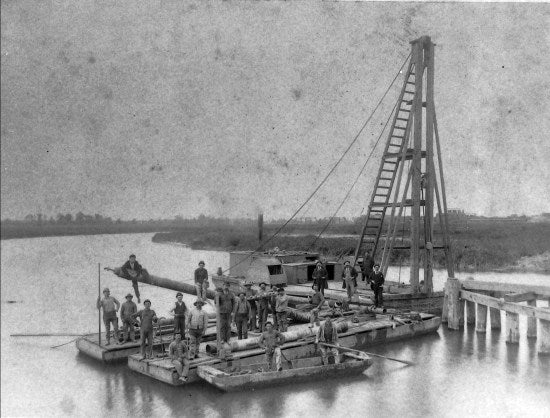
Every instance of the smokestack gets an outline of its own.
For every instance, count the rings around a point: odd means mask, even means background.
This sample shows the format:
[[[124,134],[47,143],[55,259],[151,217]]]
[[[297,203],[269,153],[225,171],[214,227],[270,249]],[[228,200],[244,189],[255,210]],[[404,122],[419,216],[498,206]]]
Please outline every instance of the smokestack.
[[[258,216],[258,240],[260,245],[261,245],[263,238],[263,213],[259,213]]]

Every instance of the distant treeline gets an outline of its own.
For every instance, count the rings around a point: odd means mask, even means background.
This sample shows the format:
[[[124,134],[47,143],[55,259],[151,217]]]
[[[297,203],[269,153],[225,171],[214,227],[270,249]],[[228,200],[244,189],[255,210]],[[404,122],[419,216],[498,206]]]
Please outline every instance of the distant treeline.
[[[550,233],[550,223],[506,222],[494,222],[486,221],[473,224],[464,229],[452,227],[451,238],[455,269],[459,271],[478,271],[505,270],[517,264],[520,259],[539,255],[549,251]],[[259,246],[257,231],[253,228],[213,227],[183,227],[167,232],[157,233],[153,238],[153,242],[174,242],[187,244],[194,249],[246,250],[256,250]],[[357,243],[357,237],[332,237],[324,235],[320,238],[310,233],[299,234],[295,230],[292,236],[278,235],[262,248],[271,249],[275,247],[286,250],[315,251],[327,256],[339,256],[353,254]],[[391,253],[390,263],[394,265],[407,265],[409,261],[409,251],[403,250]],[[445,257],[443,251],[437,249],[434,253],[434,263],[437,268],[445,268]],[[268,226],[264,232],[264,241],[273,235],[274,227]],[[352,224],[337,231],[341,234],[352,233]],[[540,271],[550,271],[550,264],[545,267],[536,267]],[[349,229],[346,233],[342,229]]]

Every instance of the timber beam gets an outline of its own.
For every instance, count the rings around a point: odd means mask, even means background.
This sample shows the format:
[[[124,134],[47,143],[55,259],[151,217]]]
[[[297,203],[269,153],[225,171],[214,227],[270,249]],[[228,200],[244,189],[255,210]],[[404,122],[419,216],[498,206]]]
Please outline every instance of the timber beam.
[[[517,293],[505,294],[503,297],[505,301],[510,302],[522,302],[527,301],[536,300],[537,296],[534,292],[526,292],[524,293]]]
[[[550,321],[550,309],[540,308],[529,306],[520,305],[516,303],[510,302],[492,297],[465,290],[460,290],[460,298],[467,301],[473,302],[501,310],[511,313],[522,315],[533,318],[537,318],[543,320]]]
[[[495,292],[516,293],[526,293],[531,292],[540,297],[541,298],[550,298],[550,286],[539,286],[510,283],[489,282],[472,280],[460,280],[463,289],[469,290],[480,291],[482,290]]]

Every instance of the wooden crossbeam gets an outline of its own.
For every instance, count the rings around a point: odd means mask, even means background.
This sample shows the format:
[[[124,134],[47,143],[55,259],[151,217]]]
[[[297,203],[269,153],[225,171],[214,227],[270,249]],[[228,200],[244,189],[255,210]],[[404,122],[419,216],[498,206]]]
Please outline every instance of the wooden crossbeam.
[[[546,286],[539,286],[511,283],[507,283],[489,282],[473,280],[460,280],[463,289],[479,291],[480,290],[513,293],[523,293],[532,292],[537,295],[545,298],[550,297],[550,287]]]
[[[537,318],[543,320],[550,321],[550,309],[527,306],[516,304],[518,303],[509,302],[489,296],[465,290],[460,290],[460,298],[464,300],[481,304],[490,307],[516,314]]]
[[[533,292],[526,292],[524,293],[512,293],[504,295],[504,300],[508,302],[521,302],[535,300],[537,295]]]

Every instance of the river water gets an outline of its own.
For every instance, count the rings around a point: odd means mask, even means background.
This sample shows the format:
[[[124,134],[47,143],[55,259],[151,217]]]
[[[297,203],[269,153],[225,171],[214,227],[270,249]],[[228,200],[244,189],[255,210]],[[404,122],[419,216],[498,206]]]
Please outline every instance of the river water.
[[[84,333],[97,331],[97,311],[94,306],[98,290],[98,265],[117,267],[133,252],[148,270],[157,275],[191,282],[193,270],[201,259],[212,272],[219,266],[228,267],[229,257],[225,252],[194,251],[182,246],[151,243],[152,234],[128,234],[24,239],[1,241],[1,416],[165,416],[221,417],[240,416],[299,417],[320,416],[550,416],[550,358],[537,355],[537,341],[525,338],[526,321],[521,322],[521,339],[518,345],[506,344],[503,332],[489,330],[486,334],[475,333],[470,325],[464,332],[448,331],[444,325],[433,335],[371,348],[372,352],[413,361],[416,365],[410,366],[375,358],[374,365],[361,376],[352,379],[326,380],[234,394],[223,394],[201,382],[185,388],[174,388],[131,371],[124,365],[103,365],[79,355],[73,343],[54,349],[49,347],[70,341],[73,337],[11,337],[16,333]],[[174,292],[142,285],[142,295],[151,299],[158,316],[167,316],[174,299]],[[474,275],[479,280],[511,281],[550,285],[550,277],[546,275],[485,273]],[[110,287],[111,293],[121,301],[131,289],[131,283],[102,271],[100,285]],[[441,289],[446,276],[444,272],[436,272],[434,282],[436,289]],[[390,270],[389,277],[397,276],[397,270]]]

